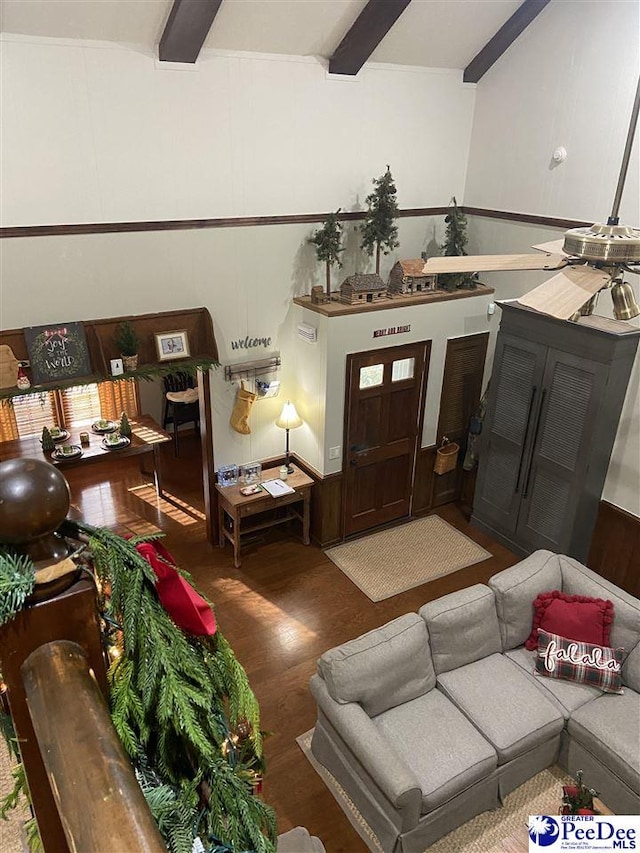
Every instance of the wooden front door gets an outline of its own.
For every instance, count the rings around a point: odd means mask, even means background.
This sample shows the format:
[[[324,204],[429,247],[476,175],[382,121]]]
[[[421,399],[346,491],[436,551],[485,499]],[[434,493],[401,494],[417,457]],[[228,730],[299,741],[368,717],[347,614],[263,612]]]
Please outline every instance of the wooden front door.
[[[345,514],[344,535],[348,536],[410,514],[415,460],[422,410],[423,384],[430,343],[414,344],[349,355],[347,359],[346,422],[345,435]]]

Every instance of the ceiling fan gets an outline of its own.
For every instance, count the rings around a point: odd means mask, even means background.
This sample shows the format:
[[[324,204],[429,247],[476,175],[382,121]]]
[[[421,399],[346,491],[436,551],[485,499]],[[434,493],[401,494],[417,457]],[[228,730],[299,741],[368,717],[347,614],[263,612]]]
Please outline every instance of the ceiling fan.
[[[483,271],[559,270],[556,275],[517,300],[520,304],[565,320],[592,314],[599,291],[611,288],[614,316],[619,320],[627,320],[640,315],[640,310],[630,284],[624,281],[624,272],[640,274],[640,229],[620,225],[618,214],[640,108],[640,79],[635,98],[612,211],[607,223],[571,229],[565,232],[564,239],[531,246],[543,254],[455,256],[434,257],[427,260],[424,269],[425,274],[444,273],[473,273]]]

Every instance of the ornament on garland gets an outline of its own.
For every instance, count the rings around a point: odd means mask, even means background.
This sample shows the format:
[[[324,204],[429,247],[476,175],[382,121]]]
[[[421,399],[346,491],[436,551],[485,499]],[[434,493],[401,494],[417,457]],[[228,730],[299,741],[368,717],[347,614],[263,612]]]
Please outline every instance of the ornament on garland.
[[[120,420],[119,429],[119,435],[126,437],[130,437],[132,432],[130,423],[127,414],[124,412],[122,412]]]
[[[55,448],[55,443],[53,438],[48,428],[44,425],[42,432],[41,442],[43,451],[46,452],[52,452]]]

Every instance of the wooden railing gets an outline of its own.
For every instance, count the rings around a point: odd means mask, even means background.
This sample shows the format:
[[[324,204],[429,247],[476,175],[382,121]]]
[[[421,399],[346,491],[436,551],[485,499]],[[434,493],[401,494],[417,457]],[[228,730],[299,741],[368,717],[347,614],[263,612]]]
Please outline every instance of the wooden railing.
[[[166,849],[111,720],[106,703],[106,682],[94,588],[89,580],[81,580],[55,598],[21,610],[13,620],[0,628],[0,663],[32,802],[45,853],[166,853]]]

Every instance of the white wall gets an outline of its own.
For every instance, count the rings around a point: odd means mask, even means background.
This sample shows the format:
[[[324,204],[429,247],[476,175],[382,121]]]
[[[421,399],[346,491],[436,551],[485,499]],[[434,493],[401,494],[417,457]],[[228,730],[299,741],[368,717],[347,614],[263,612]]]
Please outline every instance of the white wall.
[[[465,205],[603,222],[611,212],[640,66],[640,3],[603,0],[553,0],[478,84],[469,165],[464,201]],[[638,398],[639,356],[630,382],[602,497],[640,517],[640,402]],[[469,219],[470,253],[526,253],[532,244],[562,237],[562,231],[475,217]],[[549,277],[544,272],[483,274],[483,279],[496,288],[496,298],[517,298]],[[622,222],[630,226],[640,226],[639,140],[637,131],[620,212]],[[568,153],[565,163],[553,167],[551,157],[557,146],[564,146]],[[610,296],[603,292],[596,312],[611,317]],[[638,297],[637,276],[629,276]],[[492,345],[497,323],[492,327]]]
[[[438,205],[463,192],[475,89],[462,83],[460,72],[371,66],[354,81],[330,80],[315,59],[206,53],[194,70],[169,70],[141,52],[118,46],[5,36],[2,45],[2,222],[3,226],[285,214],[361,209],[376,177],[390,164],[398,187],[398,202],[404,208]],[[316,225],[278,225],[261,227],[4,239],[1,244],[1,321],[4,328],[205,305],[211,313],[223,365],[282,353],[281,396],[256,402],[250,418],[252,433],[243,437],[228,427],[237,389],[217,370],[213,377],[214,446],[216,463],[245,462],[283,452],[285,435],[273,425],[284,399],[294,398],[307,425],[291,435],[291,445],[322,471],[325,453],[326,339],[313,347],[296,339],[292,299],[325,279],[308,239]],[[400,248],[384,259],[383,276],[398,257],[416,257],[433,242],[443,221],[400,219]],[[336,274],[336,287],[346,274],[371,268],[352,223],[345,228],[344,269]],[[232,350],[231,342],[246,337],[272,337],[269,349]]]
[[[471,206],[601,222],[606,220],[612,207],[640,66],[640,2],[623,0],[553,0],[478,83],[467,181],[463,203]],[[633,227],[640,223],[639,145],[637,135],[621,209],[622,220]],[[565,163],[554,167],[551,156],[558,146],[564,146],[568,153]]]
[[[2,225],[196,218],[319,212],[362,205],[372,180],[390,164],[397,182],[401,207],[436,205],[463,191],[475,87],[462,84],[460,71],[370,65],[354,81],[330,78],[316,59],[205,52],[192,71],[159,62],[141,52],[120,46],[2,36],[2,179]]]

